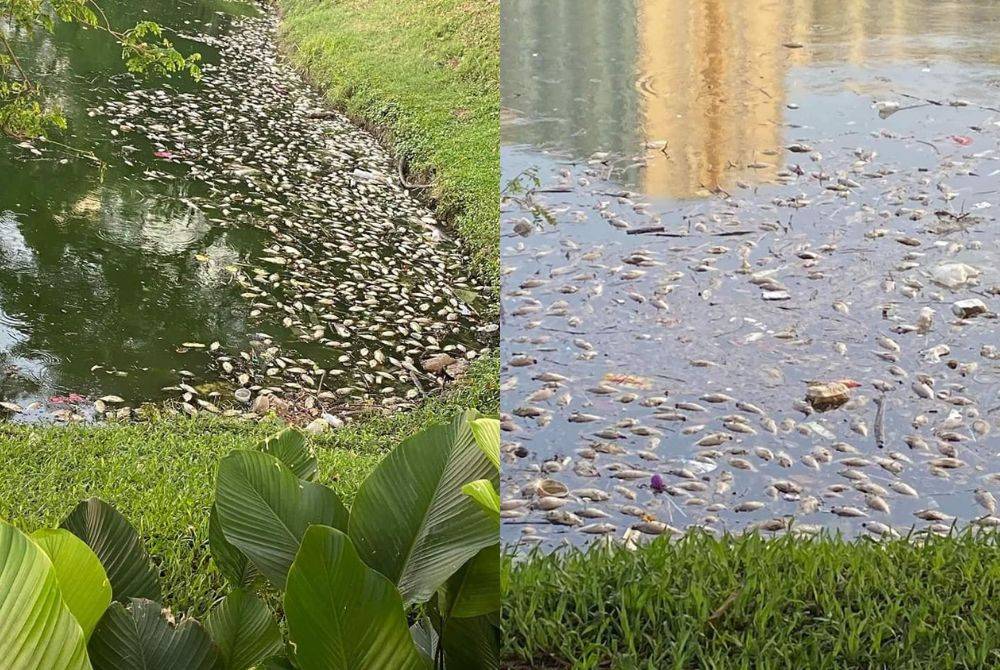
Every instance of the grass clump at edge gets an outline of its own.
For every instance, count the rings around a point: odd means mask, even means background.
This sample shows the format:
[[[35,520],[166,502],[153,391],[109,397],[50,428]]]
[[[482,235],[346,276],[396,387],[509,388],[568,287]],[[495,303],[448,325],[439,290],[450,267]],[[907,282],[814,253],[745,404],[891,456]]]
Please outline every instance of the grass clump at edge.
[[[848,542],[838,537],[764,539],[757,535],[719,538],[697,533],[676,542],[657,540],[633,552],[619,547],[567,551],[503,560],[503,648],[504,668],[655,669],[807,668],[814,670],[850,668],[969,669],[1000,668],[1000,544],[996,536],[957,535],[929,539],[923,546],[904,539],[881,543],[862,540]]]

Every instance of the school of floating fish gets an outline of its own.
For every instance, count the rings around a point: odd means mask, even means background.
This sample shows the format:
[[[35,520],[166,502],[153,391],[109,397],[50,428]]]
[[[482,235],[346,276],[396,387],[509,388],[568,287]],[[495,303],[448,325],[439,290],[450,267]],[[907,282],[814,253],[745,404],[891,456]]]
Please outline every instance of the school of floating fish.
[[[679,535],[695,527],[711,532],[816,533],[824,529],[879,538],[951,532],[955,526],[990,529],[1000,526],[1000,336],[996,313],[1000,298],[1000,238],[997,234],[1000,114],[955,101],[968,136],[904,136],[887,130],[851,137],[852,150],[839,138],[766,149],[757,165],[776,169],[775,182],[761,186],[739,183],[707,200],[672,202],[668,211],[605,180],[612,157],[597,155],[583,162],[535,154],[537,167],[506,184],[501,226],[502,282],[501,375],[504,474],[501,501],[505,540],[529,545],[585,542],[595,536],[633,544],[643,537]]]
[[[482,353],[497,326],[478,324],[474,303],[482,289],[470,275],[468,257],[440,230],[432,214],[401,186],[401,171],[373,136],[323,106],[322,96],[307,85],[276,51],[274,14],[234,21],[228,36],[195,35],[191,38],[219,49],[219,63],[204,65],[204,80],[190,93],[167,86],[152,90],[139,81],[122,97],[89,110],[90,117],[104,117],[127,162],[138,152],[152,152],[163,166],[145,171],[145,179],[197,184],[184,202],[217,226],[256,226],[272,237],[262,255],[226,269],[242,287],[249,320],[262,328],[243,351],[228,351],[218,342],[176,342],[177,351],[210,357],[217,379],[194,380],[194,374],[180,369],[176,385],[163,389],[176,397],[177,412],[255,416],[293,404],[309,418],[336,426],[345,408],[380,406],[400,409],[462,374],[471,360]],[[97,414],[127,418],[135,413],[127,398],[106,395],[94,403]],[[95,361],[94,373],[114,373]],[[22,409],[6,402],[9,412]]]

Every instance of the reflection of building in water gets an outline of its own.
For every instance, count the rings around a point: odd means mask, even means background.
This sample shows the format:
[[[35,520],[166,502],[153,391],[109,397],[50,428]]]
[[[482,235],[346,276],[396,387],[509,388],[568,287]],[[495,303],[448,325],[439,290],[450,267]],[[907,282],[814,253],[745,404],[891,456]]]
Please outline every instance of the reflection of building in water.
[[[637,47],[635,0],[503,0],[501,14],[502,99],[511,122],[504,125],[503,134],[505,143],[526,143],[542,146],[553,145],[584,158],[597,151],[635,152],[640,149],[638,106],[634,69]]]
[[[1000,43],[995,38],[998,19],[998,3],[993,0],[836,0],[770,0],[787,16],[788,32],[782,38],[800,42],[810,47],[787,54],[793,65],[812,63],[843,62],[859,65],[870,65],[875,62],[918,60],[944,56],[959,62],[1000,64]]]
[[[599,150],[628,156],[646,154],[649,162],[639,177],[639,186],[650,194],[683,197],[718,186],[738,176],[749,180],[773,175],[774,168],[747,172],[746,164],[761,160],[759,149],[775,147],[780,137],[784,54],[774,52],[775,35],[783,29],[780,2],[762,11],[731,0],[631,0],[623,3],[598,0],[513,0],[503,3],[501,45],[503,103],[510,119],[503,132],[505,142],[557,147],[583,158]],[[667,141],[666,155],[643,149],[646,142]],[[735,171],[729,162],[744,166]]]
[[[723,186],[738,178],[750,181],[774,176],[777,157],[761,155],[762,150],[774,150],[780,142],[784,97],[783,82],[786,64],[784,55],[773,47],[783,28],[783,4],[767,5],[719,0],[640,0],[640,51],[637,58],[642,93],[641,104],[645,138],[648,142],[666,143],[665,156],[653,152],[640,180],[644,191],[653,195],[682,197]],[[767,168],[748,168],[748,164],[767,163]]]
[[[771,178],[784,159],[780,152],[788,71],[794,66],[851,64],[859,67],[924,60],[944,56],[954,61],[980,64],[1000,62],[1000,48],[992,37],[998,16],[997,3],[989,0],[677,0],[504,0],[502,4],[502,98],[512,120],[503,127],[504,142],[555,146],[582,159],[599,150],[631,156],[646,153],[647,165],[631,178],[650,195],[686,197],[740,180],[753,184]],[[864,78],[840,83],[866,93]],[[643,145],[666,140],[666,156]],[[782,46],[793,41],[805,46],[799,50]],[[749,168],[752,163],[766,163],[771,167]]]

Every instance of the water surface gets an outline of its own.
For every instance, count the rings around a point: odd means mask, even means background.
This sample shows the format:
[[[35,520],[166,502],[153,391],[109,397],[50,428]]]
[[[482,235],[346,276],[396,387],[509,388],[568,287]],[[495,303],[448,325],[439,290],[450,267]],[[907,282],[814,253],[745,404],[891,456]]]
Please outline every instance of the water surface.
[[[502,18],[503,116],[503,323],[506,537],[572,541],[641,527],[665,534],[697,525],[719,531],[833,528],[849,534],[904,532],[912,526],[942,533],[953,522],[995,525],[1000,463],[1000,366],[996,346],[1000,251],[996,230],[1000,165],[1000,50],[995,43],[1000,7],[988,2],[633,2],[614,12],[604,2],[515,2],[505,5]],[[847,404],[820,413],[806,402],[808,382],[857,381]],[[572,490],[562,501],[539,500],[532,483],[547,476]],[[961,286],[941,286],[934,278],[954,263],[969,267],[977,276]],[[952,303],[981,299],[988,313],[959,320]]]
[[[142,19],[158,20],[182,52],[196,51],[204,57],[204,81],[182,76],[142,81],[124,72],[118,49],[103,36],[76,26],[59,26],[55,35],[17,36],[26,64],[67,115],[70,129],[46,142],[0,141],[0,348],[4,363],[3,400],[33,407],[18,418],[42,415],[73,394],[90,399],[115,394],[131,405],[183,395],[189,410],[243,407],[231,395],[241,385],[256,393],[315,396],[309,406],[407,403],[441,382],[443,375],[425,373],[419,361],[442,352],[467,361],[479,350],[471,301],[478,289],[466,276],[464,252],[438,232],[433,216],[398,185],[394,161],[372,137],[322,107],[322,95],[306,86],[277,53],[274,16],[249,4],[199,0],[165,8],[120,1],[106,6],[114,26],[129,26]]]

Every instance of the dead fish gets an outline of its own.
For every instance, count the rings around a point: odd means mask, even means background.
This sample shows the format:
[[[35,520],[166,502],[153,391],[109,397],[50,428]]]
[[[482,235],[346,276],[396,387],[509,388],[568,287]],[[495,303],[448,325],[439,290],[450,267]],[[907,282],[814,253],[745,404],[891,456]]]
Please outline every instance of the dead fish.
[[[767,415],[766,414],[763,409],[751,403],[743,401],[736,401],[736,407],[741,410],[747,412],[763,416]]]
[[[706,402],[715,403],[715,404],[731,402],[736,400],[727,394],[719,393],[708,393],[700,396],[700,399]]]
[[[928,521],[952,521],[955,517],[934,509],[924,509],[914,512],[914,515],[923,520]]]
[[[572,491],[572,494],[582,499],[590,500],[596,502],[605,501],[610,499],[610,494],[600,489],[592,488],[586,488],[582,489],[576,489]]]
[[[552,496],[544,496],[539,498],[534,504],[536,508],[545,511],[553,510],[568,504],[569,499]]]
[[[997,514],[997,502],[995,496],[990,491],[980,488],[975,490],[974,495],[975,501],[986,510],[988,514],[993,515]]]
[[[725,433],[713,433],[700,438],[695,444],[696,446],[707,447],[717,446],[731,440],[732,436]]]
[[[649,535],[662,535],[666,534],[675,535],[683,535],[681,531],[661,521],[646,521],[631,525],[631,528],[641,533]]]
[[[645,471],[630,469],[622,469],[613,473],[612,477],[618,479],[633,480],[650,478],[651,473]]]
[[[831,508],[831,512],[837,516],[846,517],[866,517],[869,515],[858,508],[849,506],[840,506]]]
[[[610,523],[603,522],[601,523],[588,524],[579,528],[580,532],[588,534],[608,534],[616,532],[616,526]]]
[[[865,497],[867,506],[872,509],[884,513],[889,514],[891,510],[885,499],[878,495],[870,494]]]
[[[916,489],[905,482],[895,481],[888,485],[892,490],[901,495],[908,496],[912,498],[918,498],[919,496]]]
[[[753,512],[766,507],[765,503],[758,501],[742,501],[732,508],[734,512]]]
[[[561,509],[559,510],[553,510],[548,512],[545,517],[548,522],[555,525],[576,526],[582,526],[584,523],[582,519],[573,513]]]

